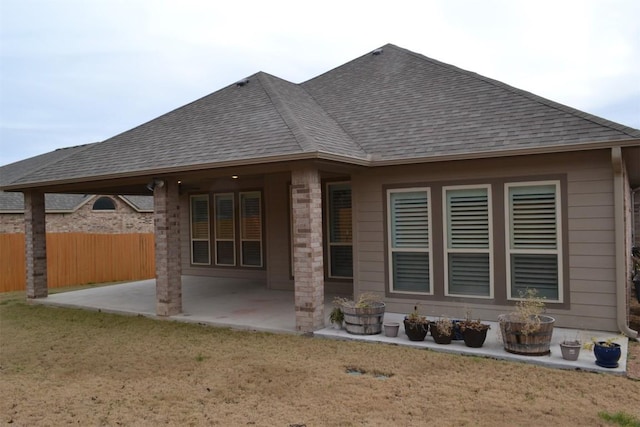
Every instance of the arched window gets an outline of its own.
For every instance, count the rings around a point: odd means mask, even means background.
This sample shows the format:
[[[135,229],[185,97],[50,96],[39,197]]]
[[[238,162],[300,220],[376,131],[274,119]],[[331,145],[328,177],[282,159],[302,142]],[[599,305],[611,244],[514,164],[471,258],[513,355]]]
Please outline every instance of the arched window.
[[[109,197],[99,197],[94,203],[92,209],[95,210],[116,210],[116,205],[114,201]]]

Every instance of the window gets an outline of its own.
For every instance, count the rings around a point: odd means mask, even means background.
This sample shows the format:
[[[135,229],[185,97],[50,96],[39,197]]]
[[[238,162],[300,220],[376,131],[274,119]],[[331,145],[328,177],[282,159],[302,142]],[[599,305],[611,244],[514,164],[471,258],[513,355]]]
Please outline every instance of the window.
[[[240,218],[241,266],[262,267],[262,228],[261,201],[260,192],[244,192],[240,194],[240,208],[241,214]]]
[[[195,195],[190,197],[191,205],[191,222],[190,226],[191,232],[191,260],[192,264],[210,264],[210,257],[209,204],[209,195]]]
[[[538,290],[538,295],[552,301],[562,302],[562,275],[559,273],[562,265],[560,200],[559,181],[533,183],[513,183],[505,185],[505,205],[507,212],[506,230],[508,295],[510,299],[519,298],[520,294],[529,288]]]
[[[115,203],[112,198],[104,196],[103,197],[99,197],[94,203],[92,207],[93,210],[116,210],[116,206]]]
[[[443,187],[443,201],[444,217],[446,224],[444,228],[445,254],[445,294],[448,295],[491,298],[493,295],[491,206],[489,186],[467,186],[465,187]]]
[[[332,278],[353,278],[352,231],[352,217],[351,194],[351,187],[349,183],[331,183],[327,185],[327,200],[328,256],[329,260],[328,267],[328,276]]]
[[[431,233],[430,228],[431,220],[430,197],[430,188],[410,188],[398,190],[387,190],[388,236],[389,277],[390,291],[395,292],[407,293],[432,294],[432,270]]]
[[[236,265],[235,248],[235,226],[234,197],[234,193],[214,194],[215,224],[215,265],[233,266]]]

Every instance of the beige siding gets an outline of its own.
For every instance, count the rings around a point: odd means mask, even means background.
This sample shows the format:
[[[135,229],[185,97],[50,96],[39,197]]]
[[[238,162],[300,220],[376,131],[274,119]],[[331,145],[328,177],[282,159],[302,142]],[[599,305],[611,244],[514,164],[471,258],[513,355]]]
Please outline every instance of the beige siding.
[[[463,183],[478,180],[502,179],[511,177],[526,178],[532,181],[554,175],[567,174],[567,194],[563,195],[566,201],[568,222],[565,228],[568,234],[568,270],[569,304],[564,308],[549,308],[549,313],[557,317],[558,326],[612,330],[616,329],[613,215],[613,184],[609,150],[580,153],[521,157],[382,168],[367,170],[353,176],[354,211],[356,220],[354,234],[358,243],[355,249],[358,262],[354,267],[356,278],[354,286],[356,292],[371,291],[384,295],[386,283],[384,263],[385,241],[383,185],[398,185],[417,186],[437,182],[445,184]],[[467,309],[472,309],[473,316],[495,321],[498,315],[512,310],[512,306],[468,299],[427,298],[420,301],[421,312],[434,316],[445,314],[452,317],[463,317]],[[388,310],[394,312],[409,312],[417,302],[414,297],[402,298],[387,298]]]
[[[265,179],[265,221],[266,239],[267,287],[272,289],[294,290],[294,285],[291,276],[291,255],[289,220],[289,210],[290,204],[289,195],[290,173],[268,175]]]

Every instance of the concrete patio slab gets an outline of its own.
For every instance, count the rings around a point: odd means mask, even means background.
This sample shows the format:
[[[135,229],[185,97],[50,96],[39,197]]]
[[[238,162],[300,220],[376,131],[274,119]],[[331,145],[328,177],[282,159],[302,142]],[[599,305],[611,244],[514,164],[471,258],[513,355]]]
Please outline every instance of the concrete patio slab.
[[[625,375],[627,364],[628,339],[610,332],[554,328],[550,355],[533,357],[508,353],[503,348],[500,337],[498,323],[488,321],[491,325],[485,344],[480,348],[469,348],[461,341],[455,341],[448,345],[437,345],[429,335],[423,342],[409,341],[401,325],[398,337],[387,337],[382,334],[365,336],[349,334],[345,330],[328,327],[313,333],[317,337],[399,345],[442,352],[485,357],[535,364],[555,368],[592,371]],[[239,329],[283,333],[296,333],[295,320],[294,295],[292,291],[267,290],[263,282],[237,279],[183,276],[183,313],[168,318],[172,320]],[[155,279],[52,294],[43,299],[31,300],[36,303],[131,315],[142,315],[155,318]],[[577,361],[562,360],[559,344],[563,339],[577,339],[584,341],[594,338],[600,340],[614,338],[622,347],[622,357],[617,368],[604,368],[596,365],[593,352],[583,349]],[[328,317],[332,307],[333,295],[325,295],[325,325],[330,325]],[[384,322],[402,322],[404,313],[385,313]]]

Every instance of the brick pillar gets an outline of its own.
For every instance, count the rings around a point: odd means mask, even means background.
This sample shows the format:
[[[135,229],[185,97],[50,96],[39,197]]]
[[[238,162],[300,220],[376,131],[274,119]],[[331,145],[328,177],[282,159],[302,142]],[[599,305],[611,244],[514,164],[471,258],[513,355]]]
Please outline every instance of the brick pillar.
[[[295,295],[296,329],[302,332],[311,332],[324,327],[324,278],[323,261],[321,184],[318,171],[312,168],[292,171],[292,203]]]
[[[45,198],[44,193],[35,191],[24,193],[25,207],[25,242],[27,298],[38,298],[47,297],[48,293],[47,276],[46,241],[46,229]]]
[[[154,187],[154,209],[156,280],[156,314],[160,316],[171,316],[182,312],[182,294],[181,267],[179,202],[178,182],[165,180],[163,185]]]

